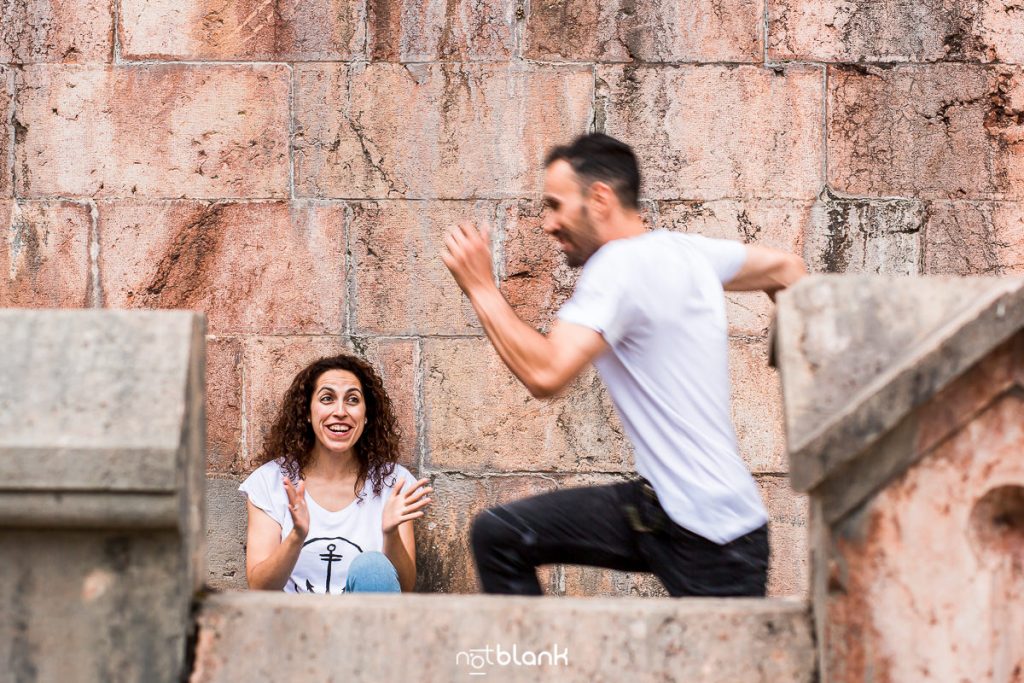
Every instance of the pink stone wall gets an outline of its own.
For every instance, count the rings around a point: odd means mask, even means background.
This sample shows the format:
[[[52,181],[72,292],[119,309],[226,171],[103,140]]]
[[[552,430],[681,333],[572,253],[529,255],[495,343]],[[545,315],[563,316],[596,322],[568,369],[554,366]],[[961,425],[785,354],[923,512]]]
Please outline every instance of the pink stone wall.
[[[439,503],[419,529],[424,589],[469,591],[475,586],[464,540],[471,515],[484,505],[559,486],[619,480],[630,468],[629,447],[594,376],[583,377],[564,399],[536,402],[505,373],[436,255],[445,225],[461,215],[492,222],[502,290],[523,317],[542,328],[571,291],[574,278],[538,228],[544,150],[588,130],[602,130],[633,143],[642,158],[648,223],[801,251],[814,271],[1013,273],[1024,269],[1024,80],[1021,67],[1024,12],[1011,2],[752,0],[598,2],[594,0],[293,0],[221,3],[204,0],[14,0],[3,4],[0,44],[0,306],[191,307],[209,314],[209,472],[215,480],[211,582],[221,587],[244,585],[235,558],[243,553],[232,483],[250,470],[278,394],[295,370],[318,354],[354,347],[381,365],[402,417],[404,463],[435,478]],[[772,594],[806,591],[805,505],[787,486],[777,379],[764,362],[771,309],[763,295],[729,295],[736,422],[742,454],[755,472],[772,513]],[[650,578],[556,567],[544,574],[552,593],[648,594],[659,590]]]

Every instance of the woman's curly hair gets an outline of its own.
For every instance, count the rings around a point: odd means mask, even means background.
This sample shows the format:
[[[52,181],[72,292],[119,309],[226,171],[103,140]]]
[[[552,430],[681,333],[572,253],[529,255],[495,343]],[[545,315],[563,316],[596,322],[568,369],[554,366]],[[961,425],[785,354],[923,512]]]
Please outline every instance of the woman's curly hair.
[[[369,479],[374,495],[379,496],[398,459],[400,434],[391,401],[379,376],[370,364],[358,357],[346,354],[320,358],[298,373],[285,393],[275,420],[264,442],[259,464],[280,460],[284,471],[294,481],[302,477],[311,462],[316,439],[310,419],[311,403],[317,380],[324,373],[331,370],[342,370],[351,372],[358,378],[362,386],[366,408],[366,422],[364,430],[354,448],[359,467],[356,489],[361,500],[363,487]]]

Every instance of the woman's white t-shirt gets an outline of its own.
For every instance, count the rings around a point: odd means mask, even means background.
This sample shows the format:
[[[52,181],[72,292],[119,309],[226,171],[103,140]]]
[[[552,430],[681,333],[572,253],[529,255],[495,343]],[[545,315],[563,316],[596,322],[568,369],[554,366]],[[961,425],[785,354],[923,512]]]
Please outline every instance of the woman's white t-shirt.
[[[305,498],[310,517],[310,528],[298,559],[284,590],[293,593],[343,593],[348,569],[354,558],[362,552],[383,551],[382,510],[400,477],[407,481],[404,491],[408,492],[416,480],[406,468],[396,464],[393,473],[385,478],[381,496],[374,496],[371,482],[367,479],[360,496],[343,509],[332,512],[320,506],[307,492]],[[253,504],[281,525],[281,540],[289,534],[293,527],[284,480],[286,476],[279,461],[271,461],[258,468],[238,488]]]

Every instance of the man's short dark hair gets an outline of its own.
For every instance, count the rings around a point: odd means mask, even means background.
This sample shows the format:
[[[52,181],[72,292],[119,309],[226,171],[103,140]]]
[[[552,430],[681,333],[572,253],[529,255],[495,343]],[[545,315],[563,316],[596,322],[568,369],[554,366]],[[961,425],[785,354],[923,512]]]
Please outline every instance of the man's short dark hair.
[[[545,168],[560,160],[566,161],[578,176],[586,192],[592,183],[599,181],[606,183],[612,188],[621,203],[627,208],[638,209],[638,200],[640,185],[640,175],[636,157],[630,146],[610,136],[600,133],[593,133],[578,137],[570,144],[555,147],[549,152],[545,162]]]

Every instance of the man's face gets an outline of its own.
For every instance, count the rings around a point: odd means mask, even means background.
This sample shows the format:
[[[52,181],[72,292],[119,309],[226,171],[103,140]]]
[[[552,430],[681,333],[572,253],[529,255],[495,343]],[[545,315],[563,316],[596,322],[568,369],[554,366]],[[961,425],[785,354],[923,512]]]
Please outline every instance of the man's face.
[[[569,163],[563,160],[558,160],[549,165],[546,171],[544,189],[545,214],[542,226],[546,233],[556,239],[566,256],[569,267],[581,267],[602,245],[587,208],[587,199],[575,173]]]

